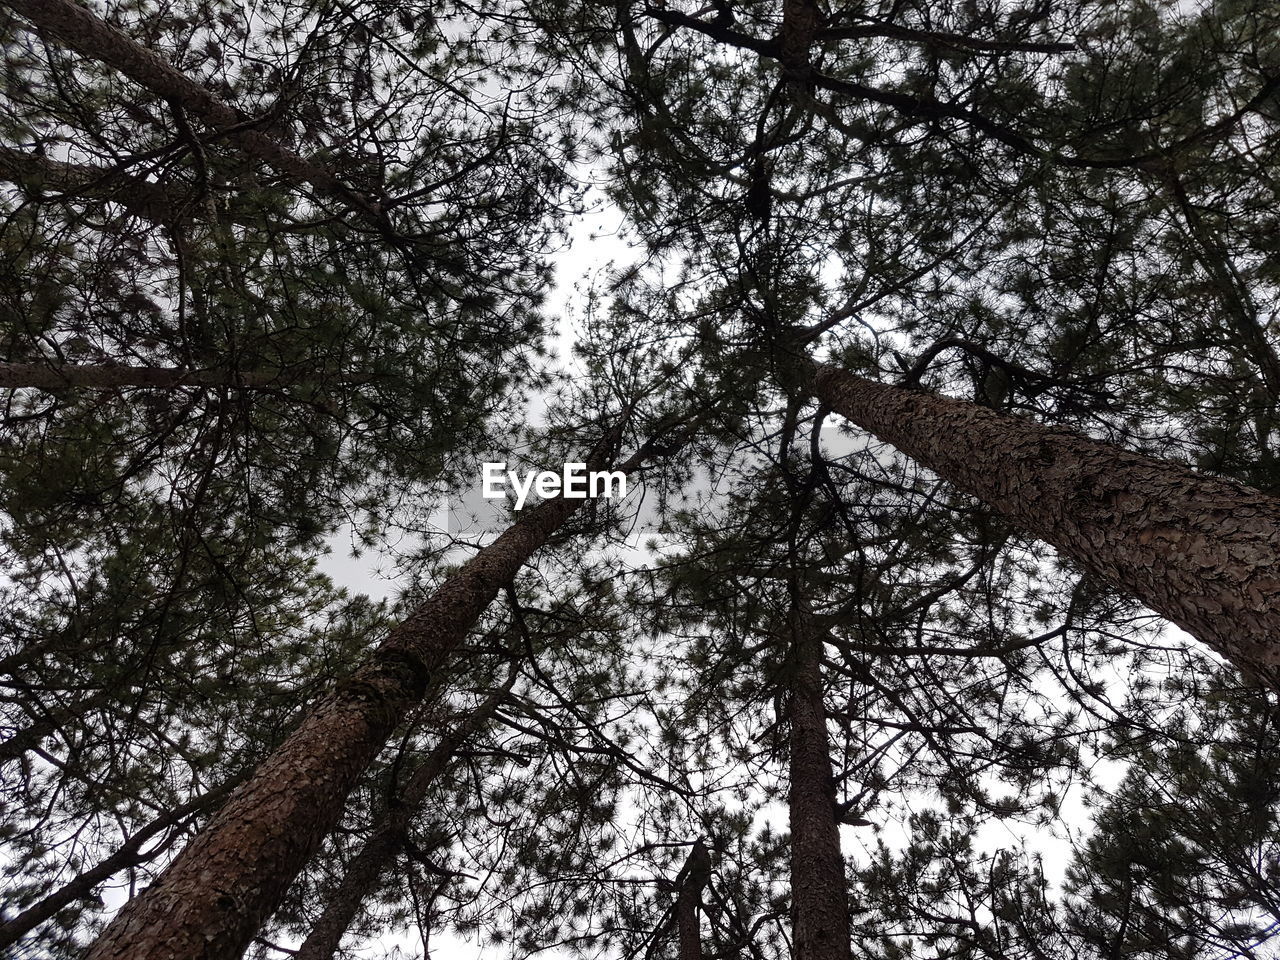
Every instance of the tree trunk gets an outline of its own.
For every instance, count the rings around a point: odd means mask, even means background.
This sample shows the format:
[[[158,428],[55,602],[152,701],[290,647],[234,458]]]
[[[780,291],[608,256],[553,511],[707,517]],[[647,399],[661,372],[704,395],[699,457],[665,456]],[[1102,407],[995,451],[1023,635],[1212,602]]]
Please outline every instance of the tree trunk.
[[[836,792],[832,771],[824,702],[821,662],[824,645],[802,600],[796,602],[791,613],[789,628],[793,654],[789,696],[790,760],[789,816],[791,835],[791,873],[793,950],[796,960],[850,960],[850,919],[847,888],[836,815]]]
[[[874,382],[830,365],[813,363],[813,393],[841,415],[890,444],[1050,545],[1085,569],[1111,582],[1222,654],[1246,673],[1280,691],[1280,501],[1239,483],[1205,476],[1188,468],[961,401]]]
[[[782,0],[782,21],[779,33],[780,60],[794,81],[803,82],[809,73],[811,50],[815,37],[821,25],[822,16],[815,0]]]
[[[142,847],[160,833],[209,808],[226,796],[238,781],[233,781],[193,799],[139,829],[115,852],[0,926],[0,952],[10,946],[39,925],[54,917],[59,911],[79,899],[89,896],[98,885],[121,871],[148,861],[160,852],[168,843],[143,854]]]
[[[411,707],[421,699],[430,676],[459,645],[498,591],[513,580],[523,565],[586,500],[556,497],[528,510],[495,541],[479,551],[398,626],[354,673],[319,703],[148,889],[128,903],[85,954],[85,960],[163,957],[167,960],[236,960],[312,854],[340,819],[347,795]],[[663,435],[659,431],[615,469],[625,473],[644,463]],[[583,459],[598,470],[599,449]]]
[[[308,183],[323,193],[336,198],[383,228],[388,222],[377,202],[349,187],[326,168],[291,151],[256,128],[254,122],[214,96],[206,87],[182,74],[169,63],[72,0],[2,0],[5,4],[40,28],[60,38],[80,54],[107,64],[143,87],[211,127],[246,154],[299,181]]]
[[[702,960],[702,951],[700,921],[700,911],[703,891],[710,879],[711,862],[705,846],[700,838],[695,843],[682,871],[682,879],[677,899],[676,911],[678,949],[678,960]]]
[[[359,852],[349,863],[338,887],[327,900],[322,914],[295,955],[295,960],[329,960],[339,947],[342,938],[375,884],[402,847],[411,821],[425,800],[431,787],[450,762],[454,753],[489,720],[509,694],[517,675],[513,669],[504,685],[494,692],[464,721],[439,741],[406,783],[393,806],[388,809]]]
[[[87,960],[157,957],[186,960],[239,957],[299,871],[340,818],[347,795],[409,709],[423,695],[429,676],[462,641],[494,596],[585,500],[554,498],[527,512],[490,545],[482,549],[388,636],[357,671],[321,701],[150,887],[127,904],[88,951]]]

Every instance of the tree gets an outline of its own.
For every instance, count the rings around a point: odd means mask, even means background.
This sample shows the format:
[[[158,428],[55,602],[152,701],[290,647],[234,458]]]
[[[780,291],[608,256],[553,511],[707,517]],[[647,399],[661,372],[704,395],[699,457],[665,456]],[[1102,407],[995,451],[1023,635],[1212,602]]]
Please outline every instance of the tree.
[[[1192,707],[1172,718],[1165,740],[1134,744],[1134,761],[1112,797],[1097,796],[1096,830],[1079,849],[1068,873],[1065,901],[1066,924],[1077,939],[1100,954],[1120,947],[1140,956],[1220,957],[1224,951],[1245,951],[1268,939],[1280,917],[1275,895],[1277,791],[1269,770],[1277,730],[1274,705],[1256,691],[1240,691],[1224,676],[1212,674],[1185,681],[1199,688]]]
[[[796,954],[816,960],[840,960],[849,957],[849,908],[843,859],[840,854],[835,783],[831,765],[823,695],[821,638],[813,628],[812,615],[802,594],[794,599],[788,622],[792,661],[788,701],[790,733],[789,756],[791,848],[792,923]]]
[[[893,22],[892,14],[847,27],[851,11],[827,10],[818,23],[764,6],[746,5],[726,19],[706,19],[672,10],[620,8],[625,80],[616,85],[637,109],[628,138],[618,138],[620,194],[639,223],[669,248],[697,249],[685,262],[724,278],[725,299],[737,298],[738,330],[786,385],[810,383],[818,401],[899,447],[1209,644],[1261,682],[1275,684],[1271,613],[1275,605],[1275,503],[1265,494],[1091,445],[1048,449],[1061,434],[1016,431],[1014,423],[975,407],[929,406],[926,397],[878,386],[890,331],[862,318],[908,306],[915,286],[924,303],[952,294],[977,314],[976,335],[935,340],[910,372],[915,381],[943,345],[959,346],[984,364],[974,388],[986,406],[1059,388],[1075,394],[1065,412],[1105,417],[1110,400],[1091,386],[1101,377],[1064,374],[1039,356],[1034,366],[983,346],[1013,309],[970,290],[988,272],[964,247],[985,233],[981,256],[1016,257],[1027,228],[1005,210],[1014,197],[1044,195],[1042,230],[1053,228],[1064,204],[1090,202],[1099,176],[1115,191],[1127,187],[1122,178],[1167,173],[1164,164],[1224,155],[1273,136],[1267,114],[1276,80],[1257,66],[1275,56],[1274,45],[1253,32],[1249,6],[1211,23],[1208,17],[1164,18],[1135,6],[1131,21],[1083,6],[1064,11],[1056,24],[1047,9],[1032,6],[1008,20],[1015,33],[978,42],[981,13],[949,11],[964,29]],[[1047,29],[1110,40],[1125,33],[1172,48],[1171,61],[1157,64],[1162,75],[1191,61],[1206,63],[1205,85],[1252,83],[1247,101],[1209,124],[1195,108],[1210,94],[1186,84],[1170,92],[1140,76],[1157,66],[1140,56],[1120,64],[1107,47],[1040,72],[1031,64],[1071,53],[1076,46],[1041,39]],[[883,229],[876,218],[836,217],[866,189],[896,207],[892,228],[928,250],[915,270],[869,262]],[[848,40],[867,48],[867,62],[913,63],[901,47],[922,47],[922,64],[908,68],[902,89],[849,79],[858,62],[836,54]],[[1221,242],[1190,231],[1179,250],[1221,281],[1233,268]],[[1237,309],[1236,340],[1266,386],[1272,352]],[[934,196],[927,177],[941,179],[961,162],[979,173],[961,200]],[[817,343],[870,369],[864,378],[794,356]],[[770,204],[755,208],[738,172],[754,156]],[[1256,407],[1265,451],[1269,415],[1230,382],[1221,401]],[[851,127],[840,111],[858,102],[873,110],[873,124]],[[724,325],[696,331],[716,353],[731,337]],[[994,164],[1006,158],[1014,169],[1012,188],[987,179]],[[1212,30],[1237,37],[1239,45],[1193,49]],[[1083,133],[1102,126],[1103,108],[1115,109],[1089,153],[1077,146]],[[824,280],[814,247],[841,261],[834,280]],[[1072,97],[1067,107],[1050,106],[1051,91],[1061,78]],[[924,142],[905,152],[897,138],[922,125]],[[700,66],[728,50],[743,55],[717,71]],[[872,347],[844,330],[860,320],[872,329]],[[1092,315],[1127,307],[1094,295]],[[1218,293],[1239,303],[1242,273]],[[780,61],[779,73],[752,73],[758,59]],[[1020,105],[1021,127],[1012,123],[1000,97]],[[962,100],[941,92],[973,79]],[[1155,109],[1175,139],[1141,114]],[[1067,487],[1052,486],[1058,470],[1076,477]],[[919,336],[919,322],[903,323],[901,334]],[[979,438],[976,422],[1003,425]],[[1027,497],[1021,510],[1011,504],[1023,483]],[[1040,294],[1017,289],[1033,310]],[[831,182],[841,168],[865,174]],[[1259,134],[1245,122],[1256,113],[1264,127]],[[797,75],[801,48],[811,68]],[[941,443],[931,446],[921,436],[934,430]],[[957,456],[948,459],[940,447],[954,443]],[[1096,98],[1088,107],[1075,101],[1087,92]],[[783,84],[799,96],[775,96]],[[1153,471],[1140,484],[1135,470]]]
[[[192,702],[220,709],[238,694],[264,703],[235,728],[249,747],[227,752],[226,768],[261,759],[315,696],[307,681],[344,674],[355,658],[318,646],[314,660],[300,658],[287,629],[262,629],[321,592],[305,568],[325,535],[348,516],[375,531],[402,498],[441,483],[464,435],[480,446],[486,420],[531,373],[543,263],[564,182],[541,135],[552,127],[507,97],[497,113],[451,83],[449,72],[469,57],[504,70],[488,35],[427,68],[431,26],[414,27],[411,13],[349,9],[338,22],[286,15],[263,34],[229,16],[175,9],[139,25],[69,4],[26,10],[53,30],[21,32],[5,54],[18,81],[6,103],[6,172],[17,188],[6,192],[5,348],[7,399],[3,460],[8,558],[44,596],[24,599],[24,630],[41,638],[9,658],[25,691],[12,710],[30,715],[9,752],[41,755],[23,798],[30,809],[81,777],[90,818],[98,818],[105,784],[148,798],[176,780],[168,763],[147,771],[132,752],[153,738],[198,769],[209,762],[187,745],[202,723]],[[128,83],[58,47],[59,30],[126,69]],[[306,52],[282,72],[243,66],[277,43]],[[62,736],[78,761],[47,777],[42,740]],[[82,751],[79,740],[99,724],[116,734]],[[404,37],[422,43],[419,60],[394,57]],[[179,61],[180,70],[127,34],[131,30]],[[281,676],[295,682],[295,697],[280,711]],[[39,704],[45,688],[66,692],[69,704]],[[296,591],[277,602],[278,575],[295,579]],[[279,96],[263,123],[241,121]],[[214,755],[236,736],[198,741]],[[366,618],[353,646],[381,630]],[[244,657],[244,633],[265,652]],[[33,848],[49,835],[32,830]]]
[[[679,945],[678,954],[680,960],[701,960],[703,955],[700,919],[701,903],[704,891],[710,878],[711,866],[710,856],[700,838],[695,841],[681,873],[676,909]]]
[[[660,577],[637,572],[639,584],[655,581],[648,603],[657,635],[685,644],[668,657],[686,673],[687,707],[664,726],[673,740],[691,735],[694,768],[713,783],[728,783],[739,769],[753,788],[792,807],[791,862],[758,864],[780,890],[792,889],[790,911],[827,910],[824,929],[831,931],[830,916],[853,913],[853,948],[874,956],[903,931],[906,913],[892,910],[861,871],[845,906],[841,848],[860,860],[867,845],[855,837],[932,802],[977,824],[1053,818],[1073,778],[1083,776],[1107,726],[1141,722],[1140,708],[1102,716],[1091,692],[1126,653],[1119,642],[1122,609],[1076,588],[1071,602],[1022,584],[1040,563],[1033,557],[1015,561],[1009,535],[980,510],[959,519],[942,483],[870,443],[845,454],[798,401],[770,404],[740,451],[714,475],[741,479],[675,512]],[[788,583],[801,578],[822,643],[817,704],[809,693],[797,706],[797,657],[787,629]],[[1055,643],[1070,634],[1081,647],[1064,673]],[[789,752],[802,747],[805,760],[775,789],[772,777],[800,759]],[[1113,641],[1104,649],[1093,648],[1100,623]],[[1134,671],[1179,670],[1154,659]],[[757,930],[759,918],[746,917],[746,928]],[[828,935],[826,950],[842,946]],[[792,443],[809,430],[809,442]]]
[[[96,942],[88,956],[109,957],[159,948],[192,956],[238,956],[282,896],[285,889],[338,817],[354,783],[425,689],[428,678],[441,667],[503,585],[511,581],[531,556],[584,502],[556,496],[528,512],[448,579],[427,602],[410,613],[354,672],[314,708],[145,894],[135,898]],[[617,465],[624,472],[645,461],[645,450]],[[599,453],[587,462],[600,464]]]
[[[424,760],[413,771],[396,797],[395,802],[376,823],[369,838],[347,866],[339,886],[329,897],[322,913],[298,949],[297,956],[306,960],[327,960],[334,955],[355,914],[393,858],[406,841],[409,822],[423,804],[436,780],[468,738],[486,725],[510,693],[518,672],[513,667],[504,683],[496,689],[465,718],[457,718],[454,728],[444,735]]]
[[[357,657],[368,633],[382,631],[386,613],[362,600],[344,597],[305,566],[245,566],[237,572],[246,579],[247,597],[217,596],[193,563],[174,585],[159,579],[158,569],[138,570],[137,557],[106,556],[108,567],[99,577],[72,583],[72,597],[24,595],[33,618],[22,625],[50,644],[32,644],[6,676],[6,686],[23,694],[10,699],[36,718],[28,733],[49,717],[56,721],[25,742],[4,773],[5,803],[15,813],[6,830],[6,847],[14,854],[4,934],[29,950],[33,941],[71,953],[78,934],[99,920],[93,897],[107,881],[134,883],[169,855],[177,843],[200,826],[329,682],[333,671]],[[158,550],[149,560],[162,567],[172,556]]]
[[[176,9],[150,22],[142,35],[182,63],[181,69],[128,34],[140,25],[105,21],[74,2],[26,9],[49,29],[21,31],[6,55],[21,83],[5,105],[14,188],[7,191],[5,316],[7,397],[5,474],[18,498],[35,482],[20,465],[57,454],[64,459],[53,490],[47,477],[35,494],[46,509],[91,527],[105,512],[94,505],[119,489],[162,484],[187,501],[219,501],[226,513],[261,519],[263,536],[292,537],[307,550],[347,520],[375,533],[399,504],[447,480],[450,464],[468,445],[483,446],[489,415],[503,409],[526,382],[535,382],[545,254],[573,200],[559,165],[567,146],[537,100],[484,100],[450,84],[462,60],[499,72],[520,72],[520,58],[501,53],[500,27],[484,30],[448,55],[431,56],[433,27],[374,5],[319,22],[300,7],[257,34],[226,11],[202,25],[200,12]],[[297,62],[273,68],[275,44],[303,51]],[[229,103],[191,75],[218,76]],[[120,197],[154,199],[142,219]],[[71,53],[59,29],[104,65]],[[419,61],[404,55],[401,44],[423,45]],[[261,123],[240,122],[259,109],[268,111]]]
[[[148,855],[142,848],[166,831],[178,826],[188,817],[206,811],[222,800],[235,786],[235,781],[225,784],[167,812],[133,833],[114,853],[74,877],[0,926],[0,949],[7,948],[75,902],[89,897],[99,884],[125,869],[139,864],[158,852],[154,846]]]
[[[1216,556],[1229,568],[1272,567],[1274,505],[1267,495],[1147,458],[1129,460],[1125,445],[1196,459],[1214,472],[1228,462],[1244,470],[1240,449],[1270,443],[1264,399],[1269,351],[1242,321],[1230,324],[1224,361],[1203,331],[1232,318],[1192,314],[1190,277],[1169,295],[1156,287],[1183,256],[1217,279],[1215,293],[1239,301],[1238,290],[1223,286],[1222,244],[1167,231],[1164,156],[1181,153],[1179,163],[1253,150],[1274,139],[1273,74],[1255,68],[1273,57],[1272,44],[1252,32],[1251,13],[1183,22],[1137,7],[1089,22],[1093,9],[1017,11],[1015,35],[976,40],[977,9],[827,10],[825,57],[809,56],[808,99],[782,96],[803,68],[788,26],[794,6],[733,3],[690,13],[670,8],[616,8],[621,49],[601,74],[628,124],[613,139],[617,196],[648,243],[671,326],[681,325],[714,362],[735,365],[746,383],[813,384],[821,408],[834,408],[883,438],[888,418],[904,431],[891,440],[949,478],[971,470],[967,490],[1036,536],[1050,514],[1069,527],[1114,508],[1105,495],[1129,462],[1237,503],[1268,532],[1240,548],[1241,566]],[[949,347],[968,369],[948,381],[988,407],[1018,406],[1038,419],[1079,424],[1120,444],[1085,443],[1090,451],[1107,450],[1107,466],[1090,473],[1100,490],[1073,489],[1090,503],[1028,499],[1025,513],[1006,509],[1004,479],[1040,484],[1086,461],[1064,452],[1019,474],[995,433],[976,442],[951,464],[904,437],[934,433],[938,446],[964,443],[969,418],[1011,422],[979,407],[954,405],[966,420],[936,416],[925,395],[886,387],[896,365],[916,379]],[[1108,563],[1083,536],[1073,549],[1051,536],[1069,558],[1126,590],[1229,655],[1251,678],[1275,685],[1268,626],[1256,631],[1247,650],[1235,646],[1230,621],[1174,609],[1158,593],[1192,607],[1206,591],[1198,562],[1151,571],[1167,557]],[[1197,547],[1231,534],[1234,508],[1185,526],[1169,517],[1122,534],[1117,524],[1095,537],[1142,548],[1177,525]],[[1159,313],[1167,306],[1190,340],[1152,332],[1145,355],[1119,345],[1118,332],[1133,336],[1133,311]],[[1053,27],[1112,42],[1056,69],[1027,63],[1071,51],[1053,36]],[[1255,605],[1237,590],[1209,603],[1266,617],[1273,577],[1263,572]],[[1180,71],[1239,97],[1219,114],[1202,109],[1209,96],[1189,83],[1164,87]],[[1213,437],[1224,408],[1256,414],[1257,431]],[[862,376],[792,358],[815,343]],[[1148,487],[1132,501],[1135,514],[1163,511],[1167,498]],[[1072,255],[1054,236],[1059,223],[1068,225],[1086,272],[1071,273]],[[1133,38],[1160,44],[1150,56],[1119,57],[1115,50]],[[867,403],[854,411],[835,383],[867,385]],[[881,416],[898,397],[923,404],[901,420]],[[1064,75],[1071,98],[1085,90],[1095,100],[1058,107]],[[625,294],[637,318],[659,296]],[[1050,271],[1033,257],[1037,243],[1052,256]],[[1001,31],[1006,8],[979,25]],[[1125,201],[1153,184],[1147,206]],[[782,61],[779,71],[760,68],[755,56]],[[1145,255],[1141,242],[1157,237],[1160,255]],[[1177,364],[1204,375],[1192,388]],[[880,86],[866,81],[876,69],[891,80]],[[862,41],[853,56],[838,40]],[[1064,143],[1063,130],[1089,134]]]
[[[1211,646],[1256,680],[1280,691],[1274,638],[1280,618],[1280,558],[1274,549],[1280,527],[1280,506],[1274,498],[1237,483],[1199,475],[1184,467],[1010,418],[980,407],[885,386],[835,368],[818,365],[813,380],[816,395],[831,408],[898,447],[1090,570],[1125,590]]]
[[[183,955],[327,955],[388,926],[451,927],[527,957],[554,947],[593,957],[894,958],[924,952],[997,959],[1248,948],[1266,929],[1271,798],[1246,783],[1272,733],[1265,692],[1166,634],[1141,601],[1229,656],[1251,683],[1274,686],[1276,350],[1272,346],[1277,59],[1275,11],[1250,0],[1199,10],[1153,2],[858,4],[716,0],[706,7],[532,0],[517,7],[282,0],[245,19],[222,2],[96,7],[14,0],[0,156],[3,451],[3,699],[5,798],[24,812],[4,838],[20,911],[4,916],[14,947],[71,956],[103,920],[91,897],[105,880],[143,886],[89,952],[97,958],[163,949]],[[646,565],[624,550],[633,507],[550,499],[487,545],[425,537],[428,495],[469,485],[490,446],[544,463],[638,448],[662,525]],[[550,358],[540,295],[583,158],[626,217],[635,259],[600,277],[561,373]],[[1041,841],[1104,760],[1138,765],[1081,844],[1061,890],[1035,854],[990,841],[993,830]],[[345,596],[313,568],[323,540],[343,525],[399,563],[410,585],[393,608]],[[1241,818],[1219,838],[1200,820]],[[479,704],[490,722],[456,721]]]

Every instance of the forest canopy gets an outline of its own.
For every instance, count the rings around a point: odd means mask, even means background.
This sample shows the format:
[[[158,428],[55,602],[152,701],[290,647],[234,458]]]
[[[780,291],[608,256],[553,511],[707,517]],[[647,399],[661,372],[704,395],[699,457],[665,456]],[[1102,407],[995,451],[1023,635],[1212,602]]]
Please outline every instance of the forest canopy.
[[[531,0],[474,5],[466,0],[0,0],[0,957],[105,960],[507,955],[610,960],[1221,960],[1280,956],[1280,10],[1271,0]],[[469,529],[448,506],[477,502],[496,463],[529,481]],[[555,495],[573,474],[626,479],[615,496]]]

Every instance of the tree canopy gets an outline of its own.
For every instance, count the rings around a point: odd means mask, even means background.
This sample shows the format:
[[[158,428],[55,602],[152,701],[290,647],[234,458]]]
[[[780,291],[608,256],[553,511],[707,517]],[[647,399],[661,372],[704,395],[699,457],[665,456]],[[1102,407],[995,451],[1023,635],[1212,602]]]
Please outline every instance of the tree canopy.
[[[1280,8],[1266,0],[613,1],[275,0],[248,6],[217,0],[4,0],[0,156],[0,955],[17,958],[459,956],[476,952],[633,960],[1091,960],[1273,956],[1280,941],[1280,501]],[[556,470],[569,461],[627,473],[629,497],[493,505],[498,529],[457,529],[448,506],[473,501],[490,460]],[[332,551],[397,572],[385,598],[344,581]],[[626,252],[604,263],[583,223],[617,221]]]

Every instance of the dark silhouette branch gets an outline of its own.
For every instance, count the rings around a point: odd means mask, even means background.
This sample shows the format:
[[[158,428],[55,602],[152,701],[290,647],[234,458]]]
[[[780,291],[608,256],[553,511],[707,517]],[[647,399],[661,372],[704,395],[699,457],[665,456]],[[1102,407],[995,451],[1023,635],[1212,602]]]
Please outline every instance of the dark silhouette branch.
[[[243,777],[242,775],[177,807],[140,828],[115,852],[9,920],[0,925],[0,950],[10,946],[36,927],[50,919],[63,909],[78,900],[89,896],[98,885],[120,872],[148,861],[169,846],[176,837],[176,833],[149,851],[143,851],[144,845],[164,831],[179,825],[210,808],[227,796]]]
[[[38,27],[60,38],[79,54],[103,62],[216,131],[243,152],[298,181],[308,183],[323,194],[335,198],[386,233],[393,233],[387,216],[377,200],[350,187],[327,168],[292,151],[255,128],[258,122],[215,97],[210,90],[181,73],[167,61],[71,0],[4,0],[5,4]]]
[[[237,389],[272,389],[304,381],[315,374],[311,371],[233,371],[218,369],[195,370],[177,367],[151,367],[107,364],[9,363],[0,362],[0,388],[26,388],[46,390],[85,389],[115,389],[129,387],[159,389],[176,389],[186,387],[225,387]],[[365,374],[349,374],[332,377],[334,382],[349,384],[368,383],[373,376]]]
[[[164,185],[115,169],[57,161],[38,153],[30,153],[0,145],[0,178],[16,184],[25,190],[43,196],[49,191],[62,195],[58,200],[78,197],[119,203],[132,213],[152,223],[162,224],[172,220],[176,209],[172,198]]]
[[[888,90],[855,81],[828,76],[809,67],[805,80],[815,88],[889,107],[914,124],[957,119],[1023,154],[1070,167],[1097,169],[1132,168],[1150,170],[1163,170],[1169,158],[1195,145],[1215,140],[1230,130],[1248,113],[1261,107],[1280,86],[1280,76],[1270,77],[1246,104],[1221,120],[1163,149],[1115,158],[1094,157],[1061,153],[1042,146],[1031,137],[1006,124],[1000,123],[966,106],[928,96]],[[727,26],[654,6],[644,9],[647,16],[666,25],[694,30],[720,42],[751,50],[764,57],[778,61],[790,69],[781,41],[755,38]],[[823,39],[825,35],[818,33],[814,38]]]
[[[879,37],[929,45],[954,47],[983,52],[1000,53],[1007,52],[1056,53],[1068,53],[1078,49],[1075,44],[1062,42],[986,40],[951,32],[916,29],[887,23],[866,23],[851,26],[827,28],[818,34],[817,39],[824,40],[859,39]]]

